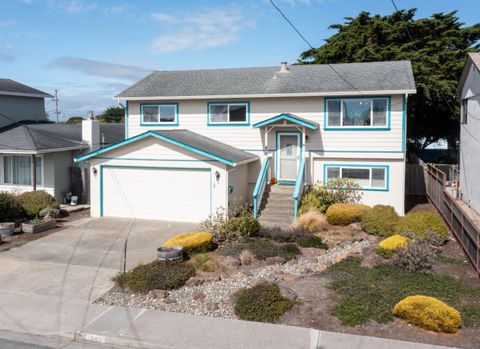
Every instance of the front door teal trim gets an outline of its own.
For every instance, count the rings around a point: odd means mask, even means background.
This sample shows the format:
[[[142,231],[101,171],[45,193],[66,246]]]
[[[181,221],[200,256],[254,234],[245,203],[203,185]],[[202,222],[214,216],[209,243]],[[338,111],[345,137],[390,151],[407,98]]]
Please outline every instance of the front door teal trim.
[[[283,178],[284,179],[280,178],[280,165],[279,167],[280,159],[280,135],[296,135],[298,142],[297,142],[299,149],[299,157],[297,163],[297,173],[300,160],[302,156],[302,133],[299,131],[276,131],[276,141],[275,162],[275,175],[278,184],[295,184],[295,180],[291,180]]]

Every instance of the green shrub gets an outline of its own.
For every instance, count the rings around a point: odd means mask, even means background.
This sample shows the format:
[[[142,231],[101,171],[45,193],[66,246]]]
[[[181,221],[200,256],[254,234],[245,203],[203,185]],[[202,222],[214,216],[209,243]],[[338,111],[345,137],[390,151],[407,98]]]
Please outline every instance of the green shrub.
[[[311,210],[317,210],[324,213],[332,204],[339,203],[358,203],[360,200],[362,195],[361,188],[356,182],[350,179],[342,178],[338,178],[336,179],[330,179],[326,184],[319,183],[311,187],[309,191],[302,198],[298,214],[301,215],[306,213]]]
[[[42,217],[46,219],[51,218],[57,218],[60,214],[60,210],[56,208],[50,207],[46,207],[39,212],[39,217]]]
[[[222,233],[226,240],[232,240],[236,239],[253,237],[257,236],[260,230],[260,224],[257,219],[255,219],[251,213],[246,213],[238,217],[234,217],[229,219],[224,226]]]
[[[362,229],[369,234],[375,235],[383,237],[387,237],[395,234],[395,230],[399,219],[398,215],[393,207],[384,205],[376,205],[370,210],[364,214],[361,220],[362,225]]]
[[[329,224],[336,225],[347,225],[356,222],[360,221],[362,217],[365,213],[371,209],[369,206],[358,204],[332,204],[328,209],[326,213],[327,219]]]
[[[279,286],[274,284],[263,284],[241,291],[237,296],[234,309],[236,315],[243,320],[263,322],[275,322],[286,312],[291,309],[295,302],[286,299],[282,297]]]
[[[443,220],[434,213],[430,211],[421,211],[417,212],[411,212],[399,220],[396,227],[396,232],[399,234],[403,234],[407,232],[415,233],[419,238],[426,239],[432,234],[437,236],[439,242],[444,243],[448,238],[448,230],[443,221]]]
[[[297,244],[301,247],[306,248],[311,248],[328,249],[328,245],[327,244],[323,242],[321,238],[314,235],[310,235],[312,236],[306,236],[301,238],[297,240]]]
[[[30,217],[38,217],[40,212],[47,207],[51,207],[57,209],[59,208],[59,204],[58,204],[53,196],[44,191],[39,190],[37,191],[25,192],[19,196],[18,201],[20,205],[26,214]]]
[[[180,262],[164,261],[166,262],[155,261],[147,264],[141,264],[125,273],[118,274],[114,279],[117,285],[122,288],[129,288],[135,291],[145,293],[155,289],[170,290],[182,287],[189,278],[195,275],[195,268],[191,265],[186,263]]]
[[[223,256],[225,256],[238,257],[243,250],[247,249],[248,244],[245,242],[232,241],[234,242],[230,242],[226,243],[219,248],[219,254]]]
[[[0,222],[4,222],[11,221],[15,220],[19,214],[20,207],[14,195],[6,192],[0,192]]]
[[[436,256],[435,252],[431,245],[425,240],[416,238],[411,240],[404,247],[396,249],[393,253],[391,259],[392,263],[409,272],[426,272],[431,270]]]

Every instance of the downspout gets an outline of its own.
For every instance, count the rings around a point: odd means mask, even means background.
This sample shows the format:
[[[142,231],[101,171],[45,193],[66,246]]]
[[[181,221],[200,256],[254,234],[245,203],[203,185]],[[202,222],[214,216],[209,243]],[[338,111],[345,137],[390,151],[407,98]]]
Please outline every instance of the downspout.
[[[35,154],[32,154],[32,159],[31,157],[32,165],[32,187],[33,191],[36,191],[36,185],[37,187],[36,178],[36,161]]]

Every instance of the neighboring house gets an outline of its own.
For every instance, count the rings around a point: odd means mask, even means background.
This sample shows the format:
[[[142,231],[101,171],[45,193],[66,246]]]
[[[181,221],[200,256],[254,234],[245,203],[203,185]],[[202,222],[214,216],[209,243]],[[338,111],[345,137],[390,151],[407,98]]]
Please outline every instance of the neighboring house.
[[[459,169],[460,173],[459,182],[459,189],[462,201],[466,203],[478,213],[480,213],[480,182],[479,178],[480,170],[480,73],[480,52],[468,54],[462,75],[457,90],[457,95],[460,99],[461,103],[460,151]]]
[[[74,166],[73,160],[75,156],[82,152],[98,149],[103,138],[105,145],[115,143],[124,139],[124,124],[103,124],[99,125],[97,121],[89,120],[82,125],[55,124],[48,121],[45,116],[44,98],[52,97],[48,94],[8,79],[0,79],[0,145],[0,191],[19,192],[34,190],[44,190],[54,196],[58,201],[62,202],[66,193],[71,191],[70,167]]]
[[[406,120],[407,96],[416,92],[411,64],[406,61],[324,65],[301,65],[273,67],[154,72],[118,95],[116,99],[126,101],[126,139],[118,144],[78,157],[77,161],[89,159],[91,167],[91,216],[111,216],[198,222],[222,207],[226,208],[235,201],[242,200],[254,204],[255,214],[270,222],[291,222],[306,185],[341,177],[352,178],[363,187],[363,202],[370,205],[381,204],[392,205],[400,215],[404,214]],[[273,177],[279,185],[267,186]]]

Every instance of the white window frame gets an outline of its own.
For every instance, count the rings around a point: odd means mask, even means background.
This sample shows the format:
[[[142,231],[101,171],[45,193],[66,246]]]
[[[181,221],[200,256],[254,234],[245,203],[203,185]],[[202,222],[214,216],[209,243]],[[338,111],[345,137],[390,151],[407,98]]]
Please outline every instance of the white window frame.
[[[339,168],[340,172],[340,177],[334,177],[337,178],[343,178],[343,169],[354,169],[369,170],[369,180],[370,186],[362,186],[362,190],[383,191],[389,191],[389,166],[385,165],[350,165],[330,164],[326,164],[324,168],[324,181],[327,182],[331,179],[335,178],[328,178],[328,169],[335,168]],[[385,185],[382,187],[376,187],[372,186],[373,177],[372,176],[372,169],[384,169],[384,179]]]
[[[7,186],[11,186],[21,188],[31,188],[33,185],[33,178],[31,178],[32,184],[28,185],[24,184],[17,184],[9,183],[5,182],[4,162],[5,157],[29,157],[31,165],[32,167],[32,155],[12,154],[5,154],[0,156],[1,162],[0,160],[1,180],[1,185]],[[34,156],[41,159],[42,166],[41,171],[41,184],[36,183],[37,187],[45,188],[45,179],[44,175],[45,169],[45,163],[44,158],[42,154],[38,154]],[[13,166],[12,167],[10,175],[13,180]],[[11,164],[13,165],[13,160]]]
[[[380,130],[390,129],[390,97],[360,97],[358,98],[325,98],[325,118],[326,130],[331,129],[348,129],[369,130],[382,129]],[[344,111],[343,102],[351,100],[358,100],[361,99],[365,99],[370,100],[370,126],[360,126],[344,125]],[[385,125],[373,125],[373,100],[386,100],[386,110]],[[340,101],[340,125],[329,125],[329,111],[328,109],[330,101]]]
[[[178,104],[176,103],[146,103],[140,105],[141,122],[141,126],[178,126],[179,117],[178,114]],[[158,121],[145,121],[144,118],[144,113],[143,111],[144,107],[158,107]],[[175,109],[175,117],[173,121],[161,121],[161,116],[160,111],[161,107],[174,107]]]
[[[230,126],[240,125],[244,126],[250,124],[250,116],[249,118],[250,111],[250,107],[248,102],[208,102],[208,126],[223,125],[232,125]],[[228,121],[212,121],[212,114],[211,112],[212,106],[218,106],[221,105],[226,105],[228,112]],[[245,106],[246,112],[245,121],[230,121],[230,106]]]

